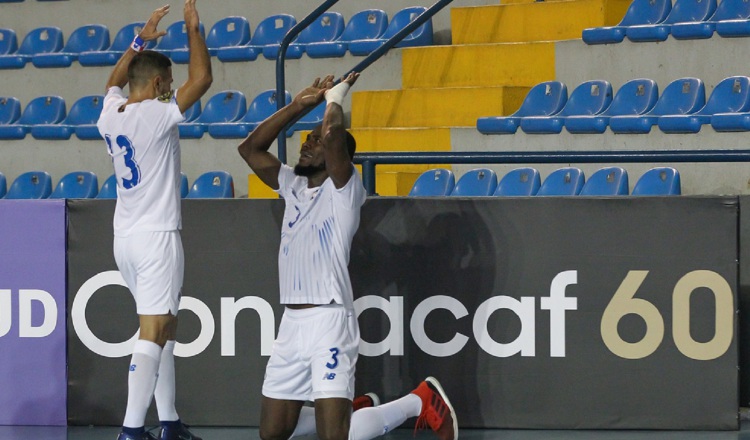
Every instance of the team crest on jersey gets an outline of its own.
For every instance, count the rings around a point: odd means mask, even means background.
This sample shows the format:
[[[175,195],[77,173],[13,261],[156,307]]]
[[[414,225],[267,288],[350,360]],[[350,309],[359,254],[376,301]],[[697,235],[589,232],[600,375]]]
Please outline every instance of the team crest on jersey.
[[[175,91],[171,90],[170,91],[164,94],[160,95],[157,99],[161,102],[167,103],[171,101],[173,97]]]

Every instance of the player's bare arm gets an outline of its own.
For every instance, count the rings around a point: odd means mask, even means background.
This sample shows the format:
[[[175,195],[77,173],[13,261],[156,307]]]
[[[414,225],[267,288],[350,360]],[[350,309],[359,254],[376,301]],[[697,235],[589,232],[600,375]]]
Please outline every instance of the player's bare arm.
[[[186,82],[179,87],[177,93],[177,103],[181,112],[185,112],[207,92],[213,82],[212,73],[211,62],[205,40],[200,33],[200,21],[195,5],[196,0],[185,0],[184,9],[184,19],[188,37],[188,41],[190,56],[188,68],[188,78]]]
[[[340,102],[351,86],[355,83],[359,76],[358,72],[352,72],[338,85],[326,93],[331,94],[337,94],[341,96],[325,96],[328,101],[323,121],[322,128],[324,151],[327,172],[337,189],[343,187],[350,180],[352,173],[352,163],[347,150],[346,139],[346,130],[343,110]]]
[[[105,92],[111,87],[116,86],[122,88],[126,85],[128,81],[127,72],[130,62],[134,56],[138,53],[131,45],[120,58],[111,73],[106,85]],[[169,12],[170,6],[166,5],[153,11],[148,21],[137,37],[141,39],[143,44],[156,39],[166,34],[166,31],[158,31],[157,27],[162,18]]]
[[[281,163],[275,156],[268,151],[271,146],[286,125],[308,108],[314,107],[324,100],[324,94],[332,85],[333,75],[329,75],[323,78],[316,78],[311,85],[298,93],[290,103],[259,124],[238,147],[239,153],[259,178],[267,185],[274,189],[278,189],[278,175]]]

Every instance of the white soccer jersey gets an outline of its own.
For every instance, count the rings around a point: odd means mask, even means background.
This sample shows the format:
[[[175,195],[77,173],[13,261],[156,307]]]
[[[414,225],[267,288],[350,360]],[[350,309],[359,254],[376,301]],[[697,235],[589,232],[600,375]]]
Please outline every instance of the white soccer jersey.
[[[295,175],[291,167],[282,164],[279,174],[279,193],[285,200],[286,205],[282,227],[278,261],[281,304],[328,304],[334,302],[349,308],[353,307],[353,293],[348,270],[351,243],[360,221],[360,209],[366,199],[366,193],[358,172],[354,169],[351,179],[343,188],[337,189],[330,177],[318,188],[308,188],[308,178]]]
[[[177,230],[181,228],[180,193],[181,165],[178,123],[184,120],[174,96],[168,100],[155,99],[129,104],[121,111],[121,107],[127,100],[121,88],[112,86],[108,91],[104,101],[103,110],[97,124],[100,133],[105,140],[112,159],[117,180],[117,203],[113,223],[115,236],[127,236],[133,232]]]

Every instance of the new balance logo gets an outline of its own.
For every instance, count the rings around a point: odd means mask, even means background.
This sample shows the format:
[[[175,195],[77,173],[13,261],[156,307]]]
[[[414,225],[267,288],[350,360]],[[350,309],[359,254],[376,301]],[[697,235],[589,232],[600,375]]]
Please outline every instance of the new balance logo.
[[[336,376],[336,373],[324,373],[322,380],[334,380]]]

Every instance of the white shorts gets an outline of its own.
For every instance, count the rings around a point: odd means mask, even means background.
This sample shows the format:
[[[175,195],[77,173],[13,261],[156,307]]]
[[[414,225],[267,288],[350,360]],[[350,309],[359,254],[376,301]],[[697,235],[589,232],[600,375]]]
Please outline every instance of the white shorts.
[[[114,237],[114,256],[118,267],[127,285],[134,297],[138,315],[163,315],[169,313],[176,316],[178,311],[184,274],[184,254],[179,231],[167,231],[163,232],[139,232],[126,237]]]
[[[358,323],[355,312],[337,304],[333,304],[304,309],[285,309],[271,356],[267,364],[262,392],[264,396],[274,399],[304,401],[328,398],[344,398],[352,400],[354,396],[354,380],[360,340]]]

